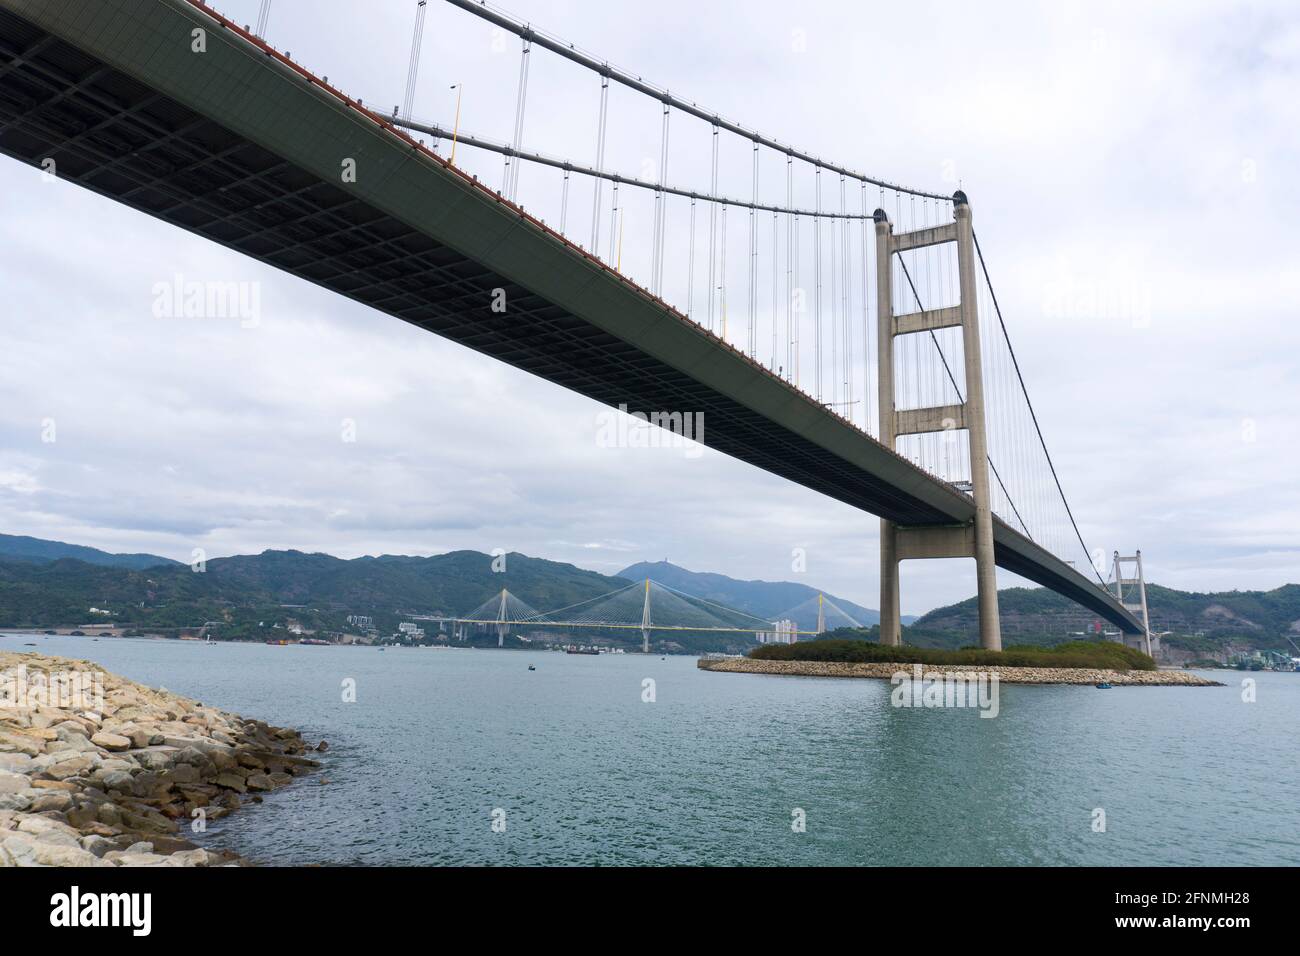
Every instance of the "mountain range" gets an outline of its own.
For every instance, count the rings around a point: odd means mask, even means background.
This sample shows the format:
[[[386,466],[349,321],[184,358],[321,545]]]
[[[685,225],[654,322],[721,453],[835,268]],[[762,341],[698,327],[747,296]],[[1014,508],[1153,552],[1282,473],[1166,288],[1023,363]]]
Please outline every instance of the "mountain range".
[[[27,560],[41,562],[70,558],[97,565],[139,569],[161,565],[180,564],[172,559],[150,554],[114,554],[90,547],[31,537],[0,534],[0,559],[11,560]]]
[[[583,603],[649,578],[701,601],[696,604],[725,619],[717,604],[744,612],[729,621],[746,628],[754,616],[770,620],[784,613],[808,631],[817,624],[816,589],[803,584],[735,580],[722,575],[697,573],[666,563],[635,565],[616,577],[513,552],[499,559],[475,551],[458,551],[430,557],[386,556],[343,559],[320,553],[272,551],[207,560],[200,573],[183,563],[149,555],[115,555],[95,549],[32,538],[1,536],[0,541],[0,627],[43,627],[111,621],[122,627],[165,633],[198,628],[207,622],[220,622],[220,637],[256,639],[269,625],[295,623],[309,630],[347,631],[349,615],[369,616],[380,633],[390,633],[410,614],[465,616],[506,589],[517,598],[542,611]],[[825,616],[827,628],[875,622],[877,612],[830,595]],[[694,649],[739,649],[753,643],[744,631],[733,634],[695,633],[681,637]],[[673,597],[655,613],[658,623],[692,624],[689,607]],[[611,631],[605,637],[639,643],[640,633]],[[640,598],[632,593],[620,604],[635,603],[639,619]]]
[[[632,580],[650,579],[694,596],[741,610],[765,619],[774,620],[784,618],[794,619],[801,629],[809,629],[815,626],[817,619],[817,597],[825,592],[803,583],[735,579],[722,574],[706,572],[694,572],[665,561],[634,563],[618,573],[620,577]],[[879,612],[838,596],[824,594],[830,605],[825,613],[827,626],[831,628],[856,625],[867,626],[879,623]],[[904,616],[904,624],[913,622],[915,617]]]
[[[1192,655],[1220,655],[1229,650],[1280,650],[1300,655],[1300,585],[1288,584],[1269,591],[1187,592],[1148,583],[1147,588],[1148,610],[1151,628],[1169,646]],[[999,590],[999,609],[1004,643],[1057,642],[1096,634],[1111,626],[1064,597],[1042,588],[1014,588]],[[971,642],[970,636],[979,630],[975,597],[924,614],[908,629],[908,642],[948,647]]]
[[[613,576],[514,552],[504,556],[504,571],[491,555],[463,550],[430,557],[384,555],[351,559],[290,550],[211,559],[197,572],[187,564],[149,554],[113,554],[93,548],[22,536],[0,535],[0,627],[44,627],[110,620],[123,627],[166,633],[221,621],[221,637],[254,639],[265,634],[263,628],[295,621],[310,630],[337,631],[348,629],[348,615],[368,615],[381,633],[391,633],[410,614],[464,616],[505,589],[541,611],[583,603],[647,578],[687,595],[767,620],[792,616],[803,631],[816,625],[818,588],[802,583],[737,580],[721,574],[690,571],[665,561],[636,563]],[[1220,655],[1230,649],[1300,649],[1300,585],[1291,584],[1269,591],[1185,592],[1150,584],[1148,598],[1152,628],[1168,645],[1191,655]],[[1010,588],[998,592],[1004,643],[1052,643],[1100,634],[1101,621],[1065,598],[1041,588]],[[974,597],[905,621],[908,644],[955,647],[970,643],[977,630],[977,606]],[[877,611],[826,593],[826,629],[855,627],[865,632],[879,621]],[[753,644],[752,638],[740,633],[682,638],[692,650],[737,650]],[[639,644],[640,633],[608,634],[609,639]]]

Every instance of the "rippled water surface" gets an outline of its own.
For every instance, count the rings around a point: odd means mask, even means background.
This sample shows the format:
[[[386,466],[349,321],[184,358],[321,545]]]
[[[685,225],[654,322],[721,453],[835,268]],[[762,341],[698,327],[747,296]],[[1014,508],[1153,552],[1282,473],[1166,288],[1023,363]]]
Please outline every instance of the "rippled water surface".
[[[693,657],[583,656],[543,652],[240,645],[167,641],[0,635],[0,648],[84,657],[128,677],[330,741],[320,782],[312,776],[211,827],[207,839],[269,864],[409,864],[1300,864],[1300,774],[1294,754],[1300,718],[1300,674],[1257,674],[1257,702],[1243,704],[1239,673],[1217,672],[1224,688],[1121,688],[1001,686],[1000,716],[982,720],[976,711],[893,708],[887,682],[698,672]],[[342,702],[342,682],[356,680],[357,703]],[[806,811],[806,833],[790,829],[795,808]],[[655,703],[642,702],[644,678],[655,680]],[[1106,832],[1092,831],[1095,808],[1106,811]],[[491,829],[496,808],[505,810],[505,833]]]

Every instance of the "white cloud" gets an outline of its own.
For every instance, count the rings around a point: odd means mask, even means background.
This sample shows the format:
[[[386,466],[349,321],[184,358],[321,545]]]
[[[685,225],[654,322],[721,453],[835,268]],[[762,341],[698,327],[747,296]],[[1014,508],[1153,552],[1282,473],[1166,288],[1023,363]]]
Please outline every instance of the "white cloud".
[[[884,177],[944,191],[948,161],[971,196],[980,237],[1052,451],[1090,546],[1142,550],[1151,577],[1181,588],[1269,587],[1299,576],[1300,514],[1293,505],[1300,433],[1288,403],[1297,394],[1297,249],[1289,218],[1300,151],[1300,40],[1284,4],[1002,4],[817,5],[540,3],[515,0],[516,13],[766,133]],[[597,447],[598,405],[63,183],[42,184],[36,171],[0,160],[0,280],[7,302],[0,320],[0,529],[124,550],[151,550],[187,560],[193,546],[213,555],[288,546],[350,555],[502,547],[612,571],[644,557],[750,578],[791,579],[791,548],[808,549],[807,581],[875,607],[877,520],[720,455]],[[269,40],[370,103],[403,89],[411,20],[408,3],[377,4],[359,20],[351,3],[277,4]],[[427,34],[416,114],[450,123],[453,81],[464,83],[463,128],[508,140],[513,123],[518,44],[494,53],[489,29],[464,13],[440,8]],[[524,138],[535,149],[584,161],[593,159],[598,85],[575,67],[535,54]],[[251,329],[232,319],[155,319],[153,285],[176,276],[258,284],[261,320]],[[658,107],[615,89],[607,165],[634,172],[658,152]],[[964,562],[907,566],[902,602],[913,613],[974,593]],[[704,187],[709,171],[707,126],[674,118],[670,180]],[[650,201],[624,190],[626,268],[646,276]],[[524,169],[522,198],[552,224],[561,218],[559,175]],[[669,295],[684,301],[687,248],[684,211],[670,207]],[[747,222],[733,214],[732,329],[743,327]],[[724,146],[725,192],[749,191],[748,146]],[[590,237],[590,186],[575,184],[566,217],[571,231]],[[457,157],[495,185],[502,161],[461,149]],[[784,197],[783,164],[763,166],[761,185]],[[253,0],[222,4],[241,23],[256,20]],[[43,420],[57,422],[57,442],[41,442]],[[811,182],[799,183],[797,200],[812,203]]]

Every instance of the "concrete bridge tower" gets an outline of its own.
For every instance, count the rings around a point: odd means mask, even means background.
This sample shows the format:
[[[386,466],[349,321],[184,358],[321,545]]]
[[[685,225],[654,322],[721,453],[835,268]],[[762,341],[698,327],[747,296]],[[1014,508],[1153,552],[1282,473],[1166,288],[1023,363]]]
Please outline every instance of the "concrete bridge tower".
[[[899,564],[903,559],[973,557],[976,563],[980,642],[984,649],[1001,650],[978,315],[972,216],[966,195],[960,190],[953,194],[954,222],[896,235],[884,209],[875,210],[877,273],[879,434],[881,442],[895,451],[898,436],[964,429],[968,432],[971,481],[975,512],[972,522],[944,527],[908,527],[881,519],[880,602],[881,643],[900,645]],[[946,327],[961,327],[966,392],[961,404],[897,410],[894,380],[894,339],[901,335],[922,334]],[[892,264],[894,254],[951,242],[957,245],[960,304],[899,315],[893,313]]]
[[[1133,556],[1121,556],[1118,551],[1114,551],[1114,574],[1117,598],[1124,608],[1136,615],[1140,615],[1146,654],[1154,657],[1141,553],[1139,549]],[[1125,577],[1123,568],[1127,564],[1134,565],[1136,572],[1136,577]],[[1131,591],[1126,594],[1125,589],[1127,585]],[[1136,589],[1136,598],[1131,594]]]

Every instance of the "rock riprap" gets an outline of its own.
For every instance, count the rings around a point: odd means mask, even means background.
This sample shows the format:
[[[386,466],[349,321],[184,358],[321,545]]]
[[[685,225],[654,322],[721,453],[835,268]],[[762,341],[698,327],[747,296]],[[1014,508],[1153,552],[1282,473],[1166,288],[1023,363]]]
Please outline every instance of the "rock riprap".
[[[310,749],[297,731],[223,712],[169,692],[148,687],[104,671],[92,662],[38,655],[0,652],[0,866],[205,866],[244,863],[232,852],[201,848],[184,838],[207,824],[316,769],[319,763],[303,754]],[[48,689],[61,682],[79,692],[59,695]]]

